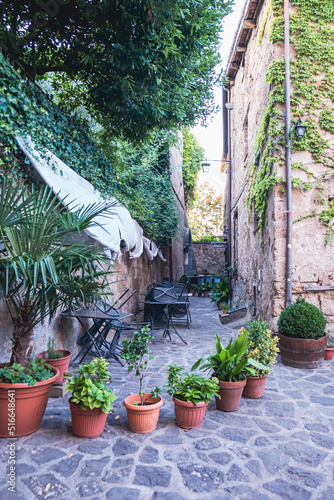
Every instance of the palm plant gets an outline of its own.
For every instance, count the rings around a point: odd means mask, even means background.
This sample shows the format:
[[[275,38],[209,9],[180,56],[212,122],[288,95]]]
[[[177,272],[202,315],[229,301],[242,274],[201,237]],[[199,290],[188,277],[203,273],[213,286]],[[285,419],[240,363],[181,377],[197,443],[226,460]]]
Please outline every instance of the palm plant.
[[[32,349],[33,328],[47,317],[51,321],[60,306],[71,307],[74,301],[84,303],[91,298],[107,293],[108,283],[102,279],[106,274],[103,267],[108,261],[103,249],[76,242],[72,235],[81,231],[94,224],[93,218],[110,209],[111,204],[93,204],[86,208],[73,207],[72,212],[55,197],[50,189],[46,187],[37,194],[33,188],[31,195],[25,189],[3,181],[0,190],[0,245],[0,286],[14,326],[13,337],[13,349],[10,363],[20,363],[27,366]]]

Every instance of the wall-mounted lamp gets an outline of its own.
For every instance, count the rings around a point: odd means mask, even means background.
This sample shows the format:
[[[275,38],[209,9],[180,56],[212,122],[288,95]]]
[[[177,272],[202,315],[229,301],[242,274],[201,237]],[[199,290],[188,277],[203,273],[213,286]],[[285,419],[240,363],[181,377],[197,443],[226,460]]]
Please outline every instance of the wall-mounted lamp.
[[[301,120],[300,117],[298,121],[295,125],[295,127],[296,135],[298,139],[302,139],[304,137],[306,130],[307,126],[301,124]]]
[[[201,167],[202,165],[202,169],[204,173],[208,173],[210,169],[210,165],[212,165],[208,162],[202,162]]]
[[[232,103],[225,103],[225,108],[228,110],[233,110],[234,108],[234,104]]]

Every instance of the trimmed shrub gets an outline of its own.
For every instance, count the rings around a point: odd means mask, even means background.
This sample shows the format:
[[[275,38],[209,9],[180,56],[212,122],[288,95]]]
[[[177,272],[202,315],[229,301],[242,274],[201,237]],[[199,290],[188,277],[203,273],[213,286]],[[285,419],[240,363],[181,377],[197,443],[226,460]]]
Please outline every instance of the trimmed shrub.
[[[303,299],[299,297],[294,304],[291,305],[282,311],[278,322],[279,332],[284,335],[290,337],[304,339],[317,339],[322,337],[325,335],[326,319],[320,310],[315,306],[307,302]]]

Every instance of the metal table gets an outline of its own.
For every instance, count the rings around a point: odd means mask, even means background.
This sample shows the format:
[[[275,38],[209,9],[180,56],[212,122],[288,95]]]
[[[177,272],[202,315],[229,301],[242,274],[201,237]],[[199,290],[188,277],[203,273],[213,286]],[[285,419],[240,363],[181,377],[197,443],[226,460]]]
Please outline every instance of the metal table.
[[[97,310],[77,309],[79,310],[65,311],[59,314],[64,317],[75,317],[86,332],[82,340],[83,347],[75,358],[71,361],[71,365],[82,355],[79,364],[81,363],[89,352],[98,357],[113,358],[123,366],[124,366],[116,352],[123,327],[122,320],[133,315],[130,313],[120,313],[114,310],[107,313]],[[84,319],[92,319],[94,323],[88,330],[82,321]],[[113,328],[115,331],[114,336],[110,342],[106,340],[108,334]]]
[[[165,306],[165,308],[167,319],[166,323],[164,327],[163,336],[165,338],[168,336],[171,341],[171,333],[170,324],[174,332],[182,341],[183,343],[187,345],[187,343],[181,336],[177,331],[174,325],[172,317],[173,311],[173,307],[181,305],[186,305],[190,303],[188,302],[175,300],[171,300],[167,298],[166,300],[148,301],[140,301],[143,303],[153,308],[152,319],[151,326],[152,324],[152,332],[154,329],[154,306],[159,307],[159,311],[161,308],[161,306]]]

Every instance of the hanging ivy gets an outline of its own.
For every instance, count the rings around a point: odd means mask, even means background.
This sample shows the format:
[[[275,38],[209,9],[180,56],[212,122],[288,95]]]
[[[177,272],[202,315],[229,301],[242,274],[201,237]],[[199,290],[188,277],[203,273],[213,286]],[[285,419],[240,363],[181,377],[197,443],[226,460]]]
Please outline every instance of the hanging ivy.
[[[323,173],[317,175],[300,162],[291,165],[297,175],[292,178],[293,187],[306,190],[316,187],[318,191],[317,200],[327,205],[320,211],[316,210],[302,218],[318,217],[327,229],[326,245],[333,235],[334,205],[323,196],[327,180],[334,175],[333,147],[324,132],[334,133],[334,115],[333,111],[334,91],[334,74],[333,70],[334,56],[334,2],[330,0],[292,0],[292,6],[298,10],[290,15],[290,41],[294,47],[294,57],[291,61],[291,74],[292,88],[291,103],[292,121],[296,123],[300,116],[307,129],[304,138],[298,141],[292,127],[291,143],[292,151],[301,150],[310,152],[314,161],[324,167]],[[264,227],[266,203],[270,187],[283,181],[276,176],[277,168],[284,160],[283,148],[285,144],[285,127],[281,105],[285,103],[285,92],[284,59],[272,61],[267,74],[267,81],[273,85],[268,106],[264,114],[254,149],[254,159],[260,158],[259,167],[252,162],[250,175],[251,179],[250,188],[247,201],[249,213],[254,209],[259,216],[260,228]],[[283,0],[271,0],[274,17],[269,32],[270,41],[275,44],[284,43],[284,33]],[[298,176],[298,170],[307,174],[307,181],[303,180]]]

